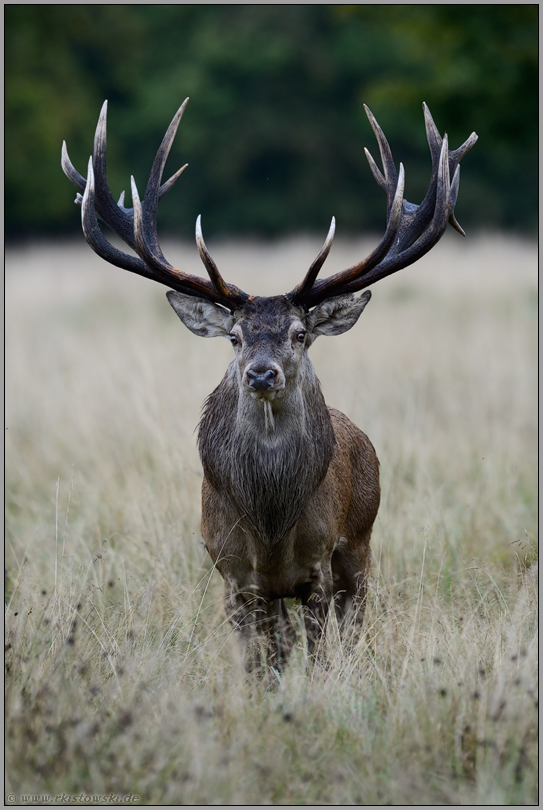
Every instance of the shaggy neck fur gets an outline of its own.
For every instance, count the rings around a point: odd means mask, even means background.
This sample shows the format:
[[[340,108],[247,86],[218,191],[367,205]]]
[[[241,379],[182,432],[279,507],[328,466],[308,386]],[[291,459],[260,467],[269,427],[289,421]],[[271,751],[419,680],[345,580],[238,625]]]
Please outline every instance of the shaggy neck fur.
[[[198,435],[199,447],[205,475],[216,490],[225,495],[245,518],[257,538],[269,544],[280,541],[298,520],[308,498],[325,477],[332,456],[335,440],[329,414],[310,360],[306,355],[303,359],[297,384],[286,388],[281,398],[277,397],[265,406],[264,401],[253,399],[239,384],[235,363],[231,364],[223,380],[206,401]]]

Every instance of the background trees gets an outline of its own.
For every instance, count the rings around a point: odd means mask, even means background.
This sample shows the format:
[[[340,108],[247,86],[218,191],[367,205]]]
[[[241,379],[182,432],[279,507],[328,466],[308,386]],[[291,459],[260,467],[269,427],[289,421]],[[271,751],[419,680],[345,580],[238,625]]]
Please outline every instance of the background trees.
[[[446,128],[455,147],[474,129],[481,139],[466,161],[457,216],[466,227],[535,231],[537,218],[537,5],[94,5],[30,5],[6,5],[6,231],[8,236],[67,233],[80,229],[72,191],[60,168],[60,143],[66,138],[73,162],[84,173],[101,102],[109,98],[109,161],[111,185],[115,194],[128,187],[131,172],[143,187],[155,150],[176,108],[187,95],[192,97],[170,160],[173,170],[186,161],[191,165],[176,190],[162,203],[161,229],[185,236],[191,234],[196,214],[203,213],[207,232],[269,234],[326,228],[333,213],[343,233],[382,228],[383,200],[366,164],[363,145],[377,152],[363,109],[363,101],[372,108],[392,144],[395,157],[407,166],[407,197],[417,203],[428,182],[429,166],[421,106],[426,100],[441,131]]]

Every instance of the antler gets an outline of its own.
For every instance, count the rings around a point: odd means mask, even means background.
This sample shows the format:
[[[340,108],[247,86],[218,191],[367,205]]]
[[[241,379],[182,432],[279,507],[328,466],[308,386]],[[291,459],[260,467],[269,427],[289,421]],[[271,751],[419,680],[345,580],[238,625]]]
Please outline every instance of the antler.
[[[102,108],[95,133],[93,157],[89,159],[87,180],[75,169],[69,158],[65,142],[62,147],[62,169],[79,190],[75,200],[82,208],[82,228],[86,241],[97,254],[110,263],[158,282],[183,293],[211,300],[233,310],[243,305],[249,296],[235,286],[224,282],[203,241],[199,216],[196,225],[196,239],[199,252],[209,276],[208,280],[177,270],[167,262],[159,246],[156,221],[159,200],[170,189],[187,167],[183,167],[161,186],[162,173],[181,119],[188,101],[188,97],[173,118],[154,160],[144,196],[141,201],[134,181],[131,177],[133,208],[124,208],[124,191],[116,204],[108,186],[106,170],[106,129],[107,101]],[[139,255],[135,256],[123,252],[109,243],[100,229],[98,216]]]
[[[156,281],[180,292],[214,301],[233,311],[246,303],[250,297],[235,286],[224,281],[203,240],[200,216],[196,223],[196,240],[199,253],[209,276],[208,280],[180,271],[167,262],[159,246],[156,221],[159,201],[185,170],[186,164],[166,182],[161,184],[163,170],[188,99],[187,98],[173,118],[155,158],[144,196],[140,199],[135,182],[131,177],[133,208],[124,207],[124,191],[116,204],[108,186],[106,170],[106,129],[107,101],[102,108],[95,133],[93,157],[89,159],[87,180],[75,169],[69,158],[65,142],[62,148],[62,169],[79,190],[75,200],[82,207],[82,227],[85,238],[95,252],[110,263]],[[331,249],[335,228],[334,217],[323,246],[303,281],[285,296],[291,301],[308,309],[328,298],[361,290],[417,261],[439,241],[448,222],[464,236],[464,232],[453,215],[459,186],[459,162],[477,140],[475,132],[456,150],[449,152],[447,136],[441,138],[427,106],[423,104],[427,137],[432,160],[432,174],[427,194],[419,207],[403,199],[405,177],[402,163],[397,173],[387,140],[370,110],[364,107],[378,142],[384,174],[379,170],[369,151],[365,150],[374,177],[387,196],[387,226],[382,240],[370,255],[353,267],[322,280],[317,280],[318,274]],[[136,252],[137,256],[125,253],[109,243],[100,229],[98,216]]]
[[[286,296],[289,300],[308,309],[330,297],[359,291],[415,262],[429,251],[439,241],[445,230],[448,222],[464,236],[464,232],[453,215],[459,189],[459,164],[461,159],[477,140],[475,132],[457,149],[449,153],[447,136],[441,138],[425,102],[423,106],[427,137],[432,159],[432,174],[427,194],[419,206],[403,200],[404,172],[402,164],[397,174],[388,142],[370,110],[365,105],[365,110],[378,142],[384,173],[380,171],[367,148],[365,153],[376,181],[387,195],[387,225],[384,237],[378,246],[367,258],[350,268],[323,280],[316,280],[318,272],[331,247],[331,229],[323,248],[302,282]]]

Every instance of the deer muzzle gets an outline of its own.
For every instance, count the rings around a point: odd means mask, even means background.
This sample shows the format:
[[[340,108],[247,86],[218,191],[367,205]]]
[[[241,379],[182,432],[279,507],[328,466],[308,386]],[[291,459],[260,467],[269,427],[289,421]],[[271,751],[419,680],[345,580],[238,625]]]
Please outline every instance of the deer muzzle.
[[[248,367],[245,372],[244,377],[244,383],[246,388],[254,398],[261,399],[273,399],[278,391],[283,389],[285,385],[285,380],[284,375],[280,367],[275,364],[271,364],[267,367]]]

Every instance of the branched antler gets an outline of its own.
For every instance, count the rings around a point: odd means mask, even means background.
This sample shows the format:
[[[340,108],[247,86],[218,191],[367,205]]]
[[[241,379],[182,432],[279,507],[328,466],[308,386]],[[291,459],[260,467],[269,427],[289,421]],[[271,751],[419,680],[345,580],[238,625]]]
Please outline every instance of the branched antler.
[[[286,296],[291,301],[308,309],[328,298],[347,293],[357,292],[415,262],[431,249],[441,238],[448,222],[464,236],[464,232],[453,215],[459,186],[459,162],[466,152],[475,144],[478,136],[474,133],[456,150],[449,152],[447,136],[441,138],[426,104],[423,105],[427,135],[432,161],[432,175],[427,193],[421,204],[417,206],[403,199],[404,173],[402,163],[397,173],[389,145],[382,131],[370,110],[365,106],[366,112],[378,142],[384,173],[380,171],[369,151],[365,150],[374,177],[387,196],[387,228],[379,246],[366,258],[351,268],[319,281],[313,265],[303,282]]]
[[[185,169],[186,164],[162,185],[161,180],[166,161],[187,103],[187,98],[173,118],[154,160],[144,196],[140,199],[133,177],[131,181],[132,188],[133,208],[124,208],[124,191],[116,204],[108,185],[106,169],[106,129],[107,101],[102,108],[95,133],[93,157],[89,159],[87,180],[78,172],[70,161],[65,142],[62,148],[62,168],[67,176],[81,192],[76,198],[82,209],[82,227],[86,240],[96,253],[110,263],[158,282],[183,293],[199,296],[233,309],[243,305],[248,299],[247,294],[224,281],[205,247],[198,218],[196,232],[198,247],[211,280],[207,280],[178,270],[167,262],[159,245],[156,220],[159,200],[168,192]],[[138,256],[128,254],[111,245],[101,231],[98,217],[114,231]]]

